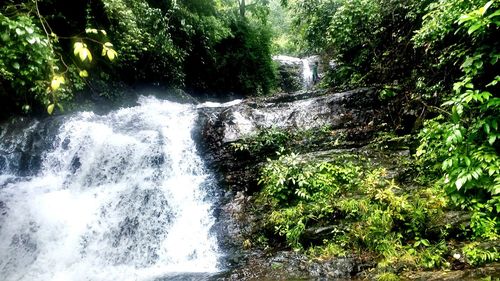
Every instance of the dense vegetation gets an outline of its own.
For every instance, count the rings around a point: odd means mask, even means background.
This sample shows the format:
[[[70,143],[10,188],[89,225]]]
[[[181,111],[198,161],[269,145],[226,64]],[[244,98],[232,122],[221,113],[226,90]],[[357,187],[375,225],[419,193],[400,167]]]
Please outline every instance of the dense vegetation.
[[[196,93],[231,93],[243,95],[268,94],[273,84],[273,72],[270,50],[270,34],[267,20],[268,8],[265,1],[241,2],[234,0],[178,1],[128,0],[75,1],[49,0],[11,0],[0,3],[0,93],[2,101],[2,113],[14,112],[21,109],[27,112],[42,105],[50,114],[57,105],[61,110],[63,102],[71,99],[76,91],[88,90],[97,95],[112,97],[122,92],[116,89],[119,84],[160,83],[172,87],[181,87]]]
[[[257,211],[265,214],[262,236],[253,241],[264,245],[269,241],[285,241],[289,247],[302,250],[317,257],[346,255],[346,249],[372,252],[378,259],[382,273],[388,264],[400,269],[435,268],[454,268],[452,254],[457,251],[464,255],[468,264],[474,266],[500,259],[498,249],[487,242],[500,239],[500,150],[499,137],[500,109],[498,61],[500,57],[500,2],[483,0],[464,1],[452,0],[427,1],[367,0],[297,0],[285,1],[294,16],[294,34],[300,34],[303,42],[301,53],[319,53],[328,72],[321,83],[327,88],[346,89],[362,86],[378,87],[380,100],[395,106],[393,128],[410,127],[399,132],[414,132],[417,145],[410,166],[413,173],[409,185],[387,177],[383,168],[364,164],[365,160],[354,157],[324,162],[297,156],[289,144],[293,137],[301,134],[276,133],[259,135],[234,145],[238,149],[245,149],[256,155],[263,147],[278,153],[262,169],[257,204],[267,206]],[[435,229],[443,214],[452,210],[470,213],[469,222],[458,231],[445,224]],[[318,241],[310,238],[310,230],[327,229],[329,234]],[[396,118],[404,115],[414,115],[406,120]],[[332,59],[336,63],[333,69],[327,65]]]
[[[303,35],[307,42],[324,53],[327,58],[333,59],[338,66],[330,72],[325,83],[335,87],[350,87],[362,85],[381,85],[380,98],[393,98],[404,104],[419,108],[419,117],[436,117],[427,122],[421,134],[421,143],[416,155],[424,165],[426,173],[444,174],[442,184],[455,203],[464,209],[473,208],[478,216],[488,218],[498,231],[500,181],[499,134],[500,110],[498,61],[500,53],[498,37],[500,29],[500,3],[496,1],[461,1],[451,0],[429,1],[367,1],[363,0],[349,1],[335,0],[319,1],[295,1],[292,8],[299,12],[297,26],[312,26],[304,30]]]

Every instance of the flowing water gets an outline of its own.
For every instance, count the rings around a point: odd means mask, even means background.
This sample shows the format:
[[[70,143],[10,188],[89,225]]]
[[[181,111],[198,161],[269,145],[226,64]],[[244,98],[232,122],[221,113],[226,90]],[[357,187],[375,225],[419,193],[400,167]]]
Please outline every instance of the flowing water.
[[[304,58],[303,60],[302,58],[302,63],[303,67],[302,68],[302,72],[304,87],[306,89],[312,86],[313,80],[313,74],[311,69],[309,60],[308,58]]]
[[[17,280],[90,280],[198,280],[207,274],[219,271],[221,255],[216,238],[211,229],[215,222],[213,214],[215,184],[199,155],[191,135],[197,115],[194,105],[179,104],[150,97],[139,97],[138,106],[113,111],[105,115],[83,112],[53,120],[25,122],[22,128],[0,127],[0,281]]]

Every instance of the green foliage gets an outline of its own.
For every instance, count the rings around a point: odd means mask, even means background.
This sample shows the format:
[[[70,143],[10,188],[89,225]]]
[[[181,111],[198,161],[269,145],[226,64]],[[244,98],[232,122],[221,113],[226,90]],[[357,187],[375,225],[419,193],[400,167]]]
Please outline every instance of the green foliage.
[[[333,59],[338,66],[324,78],[334,87],[369,85],[383,85],[379,93],[382,101],[396,101],[403,112],[405,104],[416,105],[421,118],[430,113],[435,118],[427,121],[419,136],[421,142],[414,157],[420,165],[420,181],[436,187],[402,191],[397,183],[387,179],[384,171],[370,168],[365,164],[327,163],[333,166],[322,171],[319,163],[311,163],[295,154],[281,154],[277,160],[269,160],[262,169],[260,198],[270,208],[267,223],[290,247],[302,249],[321,255],[325,253],[340,254],[338,246],[369,251],[378,255],[380,268],[399,262],[410,268],[449,268],[447,236],[447,228],[437,233],[430,233],[429,226],[437,221],[445,208],[460,208],[472,213],[470,225],[465,226],[462,235],[468,239],[485,240],[497,240],[500,229],[498,218],[500,210],[499,107],[499,67],[500,3],[496,1],[478,0],[399,1],[393,0],[374,1],[320,0],[308,1],[287,1],[295,15],[294,21],[295,31],[308,43],[301,47],[307,52],[318,52],[326,59]],[[311,241],[305,238],[317,227],[331,230],[322,241]],[[490,262],[495,260],[495,254],[486,254],[475,248],[467,251],[476,254],[478,261]],[[355,178],[348,172],[341,172],[350,179],[343,183],[336,173],[343,169],[353,170],[357,169]],[[288,151],[290,144],[281,145]],[[291,136],[288,141],[293,143],[295,137]],[[481,264],[475,261],[471,265]]]
[[[379,281],[398,281],[401,279],[396,274],[389,272],[384,272],[386,273],[382,273],[376,276],[376,280]]]
[[[275,75],[271,57],[271,33],[268,26],[259,22],[236,20],[230,23],[230,27],[232,32],[232,37],[222,40],[216,47],[217,53],[216,57],[217,65],[216,70],[218,75],[213,79],[213,73],[209,75],[213,81],[209,88],[216,91],[223,92],[235,92],[246,96],[265,95],[269,94],[275,83],[274,79]]]
[[[113,87],[121,82],[132,83],[162,83],[174,87],[182,86],[195,92],[235,93],[245,95],[260,95],[269,93],[275,82],[270,51],[270,28],[266,23],[268,12],[267,1],[247,2],[247,14],[243,19],[233,13],[235,1],[206,1],[106,0],[94,1],[74,0],[70,6],[64,0],[42,0],[12,1],[0,3],[0,42],[2,46],[0,62],[0,91],[3,101],[10,101],[1,106],[8,110],[13,102],[26,111],[39,104],[51,112],[64,101],[70,99],[74,91],[86,88],[106,97],[112,97],[118,90]]]
[[[334,257],[346,257],[348,254],[347,249],[345,248],[346,244],[345,241],[341,242],[332,241],[325,240],[321,246],[313,246],[307,249],[307,254],[311,257],[316,259],[325,260]],[[335,240],[341,240],[340,238]]]
[[[473,232],[473,238],[482,238],[490,240],[495,240],[499,238],[499,222],[498,216],[494,217],[491,216],[491,209],[489,212],[485,212],[484,209],[486,204],[476,203],[475,208],[482,207],[484,208],[478,210],[474,212],[471,218],[470,226]]]
[[[280,129],[273,127],[269,129],[260,130],[257,135],[247,137],[237,142],[231,144],[236,151],[248,151],[253,154],[257,154],[271,153],[283,150],[288,141],[290,141],[292,137],[290,133]]]
[[[500,253],[496,247],[493,247],[489,249],[483,249],[479,243],[473,242],[463,247],[462,250],[465,256],[466,260],[469,264],[475,266],[479,266],[491,262],[495,262],[500,261]]]
[[[176,48],[169,32],[169,28],[167,20],[170,15],[179,12],[169,0],[170,4],[163,12],[160,8],[153,7],[146,1],[106,0],[102,0],[102,4],[104,11],[110,22],[110,28],[113,32],[112,36],[118,50],[122,55],[119,62],[119,66],[123,74],[128,79],[134,81],[141,80],[152,81],[162,79],[178,84],[182,79],[182,71],[181,64],[184,54],[182,49]],[[164,71],[169,68],[171,71]],[[166,12],[168,17],[164,17]],[[144,65],[148,66],[146,69]]]
[[[316,164],[306,163],[302,161],[298,155],[292,153],[288,155],[282,155],[276,160],[269,160],[262,170],[262,175],[258,182],[264,187],[263,195],[277,200],[279,204],[293,204],[298,201],[323,200],[325,195],[332,196],[338,195],[340,191],[345,190],[355,182],[360,168],[350,163],[340,166],[325,162]]]
[[[298,44],[299,39],[296,35],[292,29],[292,24],[293,12],[287,8],[282,5],[281,1],[277,0],[271,0],[269,4],[269,23],[271,27],[272,33],[272,53],[275,54],[295,56],[299,56],[299,51]]]
[[[34,18],[24,14],[8,17],[0,12],[0,46],[0,66],[1,80],[7,81],[15,94],[19,96],[18,100],[24,100],[29,103],[33,98],[28,95],[29,92],[34,93],[37,99],[47,106],[52,100],[51,93],[46,91],[49,86],[52,76],[59,72],[58,61],[50,40],[44,33],[35,23]]]
[[[331,86],[340,88],[360,86],[374,83],[392,85],[400,84],[406,88],[413,84],[416,79],[411,67],[405,65],[412,66],[421,63],[420,52],[415,52],[411,47],[411,40],[413,33],[419,26],[420,18],[428,1],[407,1],[387,0],[379,1],[357,0],[321,0],[311,1],[299,0],[292,6],[295,11],[295,27],[307,43],[306,49],[321,54],[328,60],[333,59],[336,64],[335,68],[330,70],[324,81]]]
[[[345,135],[341,133],[332,133],[331,127],[327,125],[320,128],[316,128],[305,130],[300,130],[292,131],[274,127],[262,129],[255,135],[250,135],[230,145],[236,150],[246,152],[251,156],[257,158],[265,156],[262,160],[266,160],[266,157],[274,156],[279,151],[279,155],[290,152],[297,149],[306,151],[312,149],[316,149],[319,147],[326,149],[338,147],[341,143],[341,140],[345,138]]]
[[[499,198],[500,194],[500,162],[498,140],[500,133],[498,126],[500,122],[500,99],[493,94],[498,90],[498,67],[499,49],[498,40],[494,39],[500,29],[500,12],[498,3],[481,1],[470,3],[459,1],[447,1],[448,10],[444,11],[439,7],[435,7],[415,40],[439,39],[428,30],[437,25],[448,33],[452,32],[449,20],[443,22],[435,17],[443,13],[456,17],[453,23],[459,26],[454,36],[467,39],[471,46],[450,47],[458,51],[449,52],[448,56],[462,61],[461,68],[463,75],[453,86],[453,93],[448,101],[442,104],[449,114],[427,122],[425,129],[421,133],[422,142],[417,152],[417,157],[423,157],[427,163],[442,163],[441,167],[444,174],[442,182],[455,204],[474,211],[471,226],[476,237],[493,239],[497,237],[500,230],[497,217],[500,212]]]
[[[374,169],[362,159],[358,159],[360,165],[341,157],[338,161],[317,163],[307,161],[294,153],[282,155],[277,160],[268,160],[267,164],[262,168],[260,182],[263,188],[258,197],[258,202],[265,202],[271,209],[267,212],[266,224],[273,229],[278,236],[283,237],[290,247],[305,250],[314,257],[325,258],[344,255],[347,249],[365,249],[376,254],[382,259],[381,264],[388,264],[410,260],[408,267],[433,268],[443,266],[447,249],[445,244],[433,242],[428,236],[427,227],[440,217],[447,204],[445,194],[438,189],[431,188],[416,190],[409,194],[401,193],[400,188],[394,181],[386,179],[387,175],[383,169]],[[326,240],[313,242],[304,238],[309,228],[320,227],[327,226],[330,230]],[[407,254],[402,257],[398,255],[403,251]],[[343,218],[341,224],[338,218]],[[443,237],[448,234],[442,233]]]
[[[13,3],[5,3],[0,6],[0,39],[3,47],[0,51],[0,65],[2,76],[0,82],[2,86],[3,103],[7,112],[16,110],[8,107],[14,104],[22,108],[25,113],[41,105],[45,108],[48,114],[52,114],[56,106],[63,111],[63,103],[71,99],[74,90],[82,90],[85,78],[89,77],[88,69],[92,66],[95,52],[102,52],[102,56],[112,62],[118,55],[106,35],[106,31],[88,27],[76,36],[59,36],[59,30],[53,29],[47,18],[53,18],[41,13],[46,10],[46,2],[33,0],[24,2],[17,5]],[[72,46],[70,50],[66,49],[68,42]]]

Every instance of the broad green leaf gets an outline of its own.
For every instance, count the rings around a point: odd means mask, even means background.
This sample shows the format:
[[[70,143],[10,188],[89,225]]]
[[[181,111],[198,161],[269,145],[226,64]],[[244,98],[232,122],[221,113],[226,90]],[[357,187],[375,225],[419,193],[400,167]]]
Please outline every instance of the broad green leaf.
[[[497,16],[500,16],[500,9],[496,11],[488,16],[489,19],[490,17],[490,19]]]
[[[470,166],[471,162],[470,158],[468,157],[464,157],[465,162],[466,166]]]
[[[491,122],[491,126],[496,130],[498,130],[498,124],[497,119],[493,119]]]
[[[82,48],[79,53],[79,57],[82,62],[86,60],[88,56],[88,50],[86,48]]]
[[[488,134],[490,133],[490,127],[488,123],[484,123],[484,125],[483,125],[485,133]]]
[[[23,30],[19,28],[16,28],[15,30],[16,34],[20,36],[25,34],[26,32]]]
[[[492,145],[494,144],[497,138],[497,136],[495,135],[491,135],[493,136],[489,136],[488,141],[489,144]]]
[[[483,27],[483,24],[479,23],[472,25],[468,30],[468,34],[471,34],[478,30],[479,28]]]
[[[458,23],[459,22],[461,24],[465,22],[473,19],[473,17],[472,17],[468,14],[467,14],[460,16]]]
[[[53,112],[54,108],[54,104],[50,104],[47,108],[47,111],[50,116]]]
[[[481,9],[483,9],[481,14],[484,16],[487,11],[491,5],[492,5],[494,1],[490,1],[488,2],[487,2],[483,8]]]
[[[57,91],[60,87],[60,85],[65,83],[65,79],[64,76],[57,75],[55,76],[54,76],[51,82],[51,87],[52,91]]]
[[[81,49],[79,55],[80,60],[83,62],[87,59],[88,59],[90,63],[92,60],[92,55],[90,51],[85,47]]]
[[[455,183],[457,190],[460,190],[462,187],[465,181],[466,180],[462,178],[458,178]]]

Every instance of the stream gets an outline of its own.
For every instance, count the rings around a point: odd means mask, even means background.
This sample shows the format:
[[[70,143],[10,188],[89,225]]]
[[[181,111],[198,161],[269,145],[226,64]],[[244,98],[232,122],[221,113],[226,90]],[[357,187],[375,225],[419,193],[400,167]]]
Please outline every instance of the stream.
[[[217,186],[212,174],[207,170],[192,137],[192,132],[197,115],[196,106],[171,102],[150,96],[140,96],[137,106],[115,110],[103,115],[87,112],[47,118],[43,120],[19,120],[0,126],[0,249],[0,279],[5,281],[24,280],[200,280],[222,270],[221,261],[223,257],[213,230]]]

